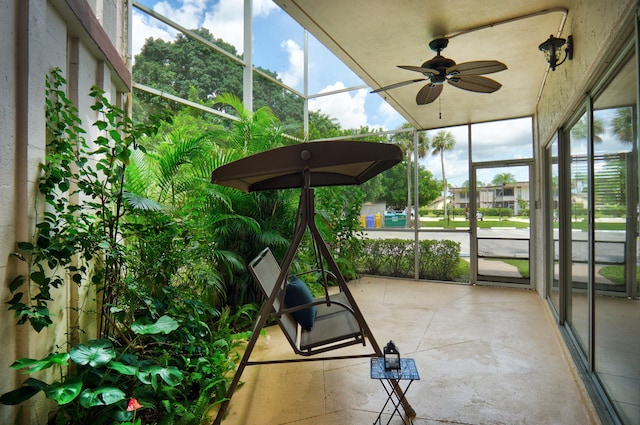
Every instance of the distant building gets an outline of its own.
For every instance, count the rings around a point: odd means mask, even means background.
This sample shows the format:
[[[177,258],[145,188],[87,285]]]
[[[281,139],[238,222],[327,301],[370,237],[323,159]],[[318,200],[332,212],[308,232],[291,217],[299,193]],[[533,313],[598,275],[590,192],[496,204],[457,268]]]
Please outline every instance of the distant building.
[[[529,205],[530,197],[529,182],[516,182],[503,185],[484,186],[476,188],[477,200],[476,208],[510,208],[514,211],[514,215],[518,215],[523,211],[529,209]],[[470,201],[469,196],[470,188],[462,187],[448,189],[451,194],[454,207],[459,208],[468,208]]]

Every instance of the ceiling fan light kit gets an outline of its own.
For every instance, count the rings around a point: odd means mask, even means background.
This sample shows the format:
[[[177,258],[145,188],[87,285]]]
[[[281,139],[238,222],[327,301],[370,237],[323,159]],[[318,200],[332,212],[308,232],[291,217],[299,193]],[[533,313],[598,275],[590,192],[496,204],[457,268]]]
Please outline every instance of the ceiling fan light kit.
[[[496,81],[481,75],[507,70],[507,66],[499,61],[492,60],[474,61],[457,64],[454,60],[445,57],[440,54],[448,45],[450,39],[444,38],[439,38],[429,42],[429,46],[437,55],[420,66],[398,65],[399,68],[423,74],[425,78],[413,79],[385,86],[371,92],[376,93],[393,89],[406,85],[422,81],[429,81],[426,85],[417,92],[416,101],[419,106],[431,103],[437,99],[443,90],[444,81],[455,87],[464,90],[481,93],[491,93],[497,91],[502,85]]]
[[[549,38],[538,46],[540,50],[544,53],[547,63],[553,72],[556,68],[567,60],[572,60],[573,56],[573,39],[571,35],[568,36],[566,40],[563,38],[558,38],[551,35]],[[562,47],[566,45],[564,52],[564,57],[561,59],[562,51]]]

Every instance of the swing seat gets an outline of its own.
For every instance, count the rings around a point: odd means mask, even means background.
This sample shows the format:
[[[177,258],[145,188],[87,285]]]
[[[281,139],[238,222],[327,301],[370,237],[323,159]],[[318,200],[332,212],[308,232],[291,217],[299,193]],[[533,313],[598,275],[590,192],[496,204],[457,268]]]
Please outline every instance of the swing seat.
[[[277,295],[273,304],[273,315],[293,349],[298,355],[309,356],[352,345],[366,343],[363,328],[345,294],[342,292],[315,299],[311,302],[287,308],[284,302],[286,288],[279,287]],[[268,299],[273,292],[281,272],[281,268],[269,248],[265,248],[249,265],[249,269],[254,278],[259,284],[264,296]],[[316,306],[316,315],[312,329],[306,330],[293,317],[291,313],[309,308]]]

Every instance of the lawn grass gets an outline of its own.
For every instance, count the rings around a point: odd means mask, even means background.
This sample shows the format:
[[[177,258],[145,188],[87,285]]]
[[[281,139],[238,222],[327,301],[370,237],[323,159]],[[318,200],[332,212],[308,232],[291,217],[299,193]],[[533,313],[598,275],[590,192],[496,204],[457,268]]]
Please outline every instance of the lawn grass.
[[[456,281],[463,280],[467,282],[469,281],[470,273],[470,263],[467,261],[461,258],[458,263],[455,274],[453,274],[457,277],[455,279]]]
[[[500,220],[498,217],[488,217],[481,221],[477,222],[477,228],[493,228],[504,227],[527,228],[531,227],[527,221],[519,221],[507,219]],[[470,228],[470,223],[466,220],[448,220],[440,219],[438,220],[421,221],[421,228]],[[626,224],[623,222],[596,222],[596,230],[605,230],[626,231]],[[572,229],[586,231],[588,227],[587,221],[572,222]],[[554,222],[554,228],[558,228],[558,222]]]
[[[599,271],[599,274],[605,278],[613,282],[617,285],[621,285],[625,284],[624,267],[623,265],[611,265],[602,267]],[[640,281],[640,267],[637,267],[636,271],[636,275],[637,281]]]
[[[596,222],[596,230],[609,230],[626,231],[626,223],[622,222]],[[586,220],[584,221],[580,221],[572,222],[571,229],[587,231],[588,227],[588,224]],[[558,229],[559,225],[558,222],[554,222],[554,228]]]
[[[509,264],[516,267],[521,277],[525,278],[529,278],[529,260],[521,259],[498,259],[494,260],[488,260],[491,261],[500,261],[504,263]]]

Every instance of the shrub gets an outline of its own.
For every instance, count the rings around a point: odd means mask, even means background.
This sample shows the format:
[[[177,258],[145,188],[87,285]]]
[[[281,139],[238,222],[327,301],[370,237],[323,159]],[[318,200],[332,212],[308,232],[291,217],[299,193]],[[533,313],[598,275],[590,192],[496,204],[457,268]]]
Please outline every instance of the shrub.
[[[357,263],[358,272],[366,274],[399,277],[414,277],[414,250],[412,241],[397,239],[381,239],[377,240],[365,239],[363,243],[363,252]],[[448,240],[426,240],[419,243],[420,252],[419,261],[419,279],[452,280],[458,276],[458,264],[460,260],[460,243]]]
[[[460,258],[460,243],[448,240],[426,240],[420,242],[419,271],[419,277],[423,279],[448,280],[452,280],[456,277],[455,274]]]

